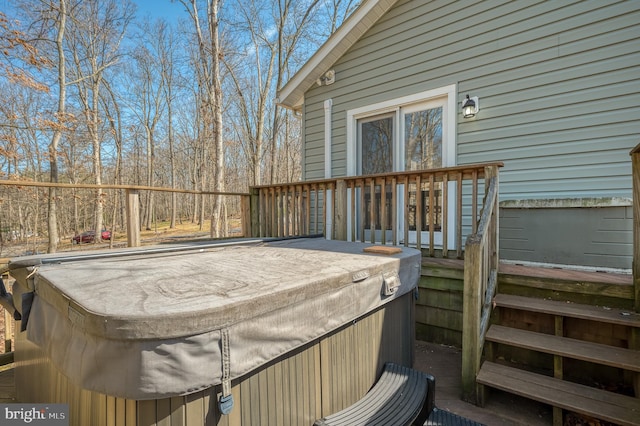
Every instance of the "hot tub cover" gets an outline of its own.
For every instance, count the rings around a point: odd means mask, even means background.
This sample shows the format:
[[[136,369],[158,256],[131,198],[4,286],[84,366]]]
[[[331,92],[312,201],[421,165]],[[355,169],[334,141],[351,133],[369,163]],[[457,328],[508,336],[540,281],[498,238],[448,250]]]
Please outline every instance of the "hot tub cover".
[[[221,383],[223,377],[237,378],[366,314],[416,288],[420,273],[420,251],[406,248],[394,255],[371,254],[364,251],[368,244],[342,242],[313,238],[238,244],[178,246],[159,249],[130,249],[119,252],[54,257],[45,255],[13,259],[9,266],[16,280],[14,299],[18,307],[24,295],[32,295],[31,311],[26,326],[27,338],[39,346],[63,374],[83,388],[130,399],[155,399],[192,393]]]

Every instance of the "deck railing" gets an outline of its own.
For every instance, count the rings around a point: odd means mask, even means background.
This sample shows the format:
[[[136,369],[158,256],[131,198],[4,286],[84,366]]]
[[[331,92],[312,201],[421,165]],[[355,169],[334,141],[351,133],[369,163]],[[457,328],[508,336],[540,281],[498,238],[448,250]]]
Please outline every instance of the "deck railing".
[[[486,294],[484,305],[490,304],[489,293],[497,270],[498,232],[497,211],[498,189],[498,170],[502,163],[496,162],[426,170],[320,180],[253,187],[249,193],[225,193],[241,197],[242,235],[246,237],[285,237],[323,234],[325,238],[417,247],[426,256],[463,257],[463,239],[468,236],[465,251],[465,324],[462,330],[475,330],[472,337],[463,337],[463,343],[476,353],[482,349],[483,330],[488,322],[488,310],[481,308],[480,298]],[[138,221],[138,192],[142,190],[177,191],[167,189],[112,185],[102,188],[125,189],[127,197],[127,238],[129,247],[140,245],[140,227]],[[27,183],[33,186],[71,188],[75,185],[41,183]],[[0,181],[0,184],[17,185],[13,182]],[[96,185],[82,185],[88,189],[95,189]],[[478,364],[476,357],[468,365]],[[10,362],[8,354],[3,360]]]
[[[489,325],[489,319],[492,309],[492,301],[496,290],[499,258],[498,253],[499,236],[498,185],[498,176],[496,168],[490,168],[485,175],[488,184],[483,204],[481,216],[476,231],[468,237],[465,245],[464,268],[464,283],[462,345],[462,398],[470,402],[476,403],[479,395],[476,385],[476,378],[480,365],[485,336]]]
[[[488,186],[486,181],[502,163],[484,163],[436,169],[350,177],[261,186],[251,188],[251,228],[254,237],[283,237],[313,234],[323,234],[326,238],[384,244],[412,246],[425,250],[429,256],[441,255],[448,258],[454,252],[457,257],[462,257],[464,235],[477,232],[481,201]]]

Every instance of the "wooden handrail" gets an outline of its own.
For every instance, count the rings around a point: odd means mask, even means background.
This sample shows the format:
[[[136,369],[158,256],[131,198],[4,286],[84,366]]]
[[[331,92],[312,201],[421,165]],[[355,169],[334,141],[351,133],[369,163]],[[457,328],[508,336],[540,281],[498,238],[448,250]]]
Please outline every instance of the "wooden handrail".
[[[139,195],[140,191],[149,191],[203,195],[242,196],[241,203],[243,207],[241,216],[243,221],[242,226],[244,236],[249,236],[250,227],[247,221],[250,220],[250,215],[247,213],[249,193],[235,192],[206,191],[160,187],[155,187],[135,185],[117,184],[104,184],[100,185],[92,184],[63,183],[28,181],[4,180],[0,180],[0,186],[29,187],[55,188],[74,189],[120,189],[126,191],[126,217],[127,243],[129,247],[136,247],[141,245],[139,214]]]
[[[479,370],[484,340],[489,324],[489,319],[492,309],[492,301],[497,287],[499,226],[498,221],[498,169],[490,166],[484,174],[488,185],[482,209],[482,213],[477,225],[477,231],[468,237],[465,248],[462,343],[462,385],[463,399],[477,404],[478,392],[476,385],[476,377]]]
[[[504,166],[504,162],[488,162],[486,163],[474,163],[463,165],[439,168],[428,169],[413,171],[403,171],[388,173],[384,173],[365,175],[351,176],[336,178],[308,180],[294,183],[273,184],[269,184],[253,186],[252,188],[260,190],[260,189],[271,188],[280,186],[295,185],[300,185],[304,184],[313,185],[334,184],[338,179],[348,181],[355,181],[365,179],[376,179],[394,176],[399,177],[417,175],[427,176],[431,175],[440,177],[457,173],[463,173],[464,179],[470,179],[474,171],[483,170],[488,167],[497,167],[499,168]]]
[[[135,185],[119,184],[104,184],[100,185],[92,184],[66,183],[27,181],[0,180],[0,186],[37,187],[42,187],[46,188],[51,187],[73,189],[119,189],[141,191],[143,190],[148,191],[183,193],[202,195],[217,195],[240,196],[248,196],[250,193],[238,192],[228,192],[206,191],[170,188],[164,187],[156,187]]]

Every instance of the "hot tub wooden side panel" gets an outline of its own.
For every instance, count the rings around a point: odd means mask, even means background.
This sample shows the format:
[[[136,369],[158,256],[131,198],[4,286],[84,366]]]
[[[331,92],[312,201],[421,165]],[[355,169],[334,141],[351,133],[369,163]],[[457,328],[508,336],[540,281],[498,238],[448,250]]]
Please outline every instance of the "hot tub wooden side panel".
[[[222,417],[217,406],[219,386],[185,396],[152,400],[128,400],[78,388],[58,371],[39,348],[25,339],[25,333],[18,333],[16,345],[16,377],[17,399],[22,402],[69,403],[70,425],[135,425],[139,426],[154,425],[173,426],[200,425],[235,426],[259,425],[294,426],[305,424],[312,424],[314,420],[345,408],[361,398],[373,384],[387,361],[412,367],[414,335],[414,300],[411,292],[381,308],[306,346],[288,354],[233,382],[232,389],[235,405],[230,415]]]

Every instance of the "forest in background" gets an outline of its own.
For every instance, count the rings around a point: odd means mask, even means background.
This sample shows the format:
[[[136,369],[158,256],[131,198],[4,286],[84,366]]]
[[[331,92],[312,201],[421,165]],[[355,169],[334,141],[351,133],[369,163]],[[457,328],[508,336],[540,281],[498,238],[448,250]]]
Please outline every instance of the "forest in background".
[[[132,0],[17,0],[0,12],[0,148],[0,180],[106,185],[117,184],[222,192],[247,192],[250,186],[301,180],[300,119],[275,104],[276,92],[358,6],[357,0],[159,0],[181,4],[184,15],[172,21],[141,16]],[[47,252],[57,252],[62,240],[85,230],[124,230],[124,190],[17,187],[0,185],[0,246],[38,236],[47,240]],[[141,228],[150,230],[157,221],[166,221],[171,229],[186,221],[203,229],[208,222],[211,237],[227,237],[239,212],[239,197],[141,191]]]

